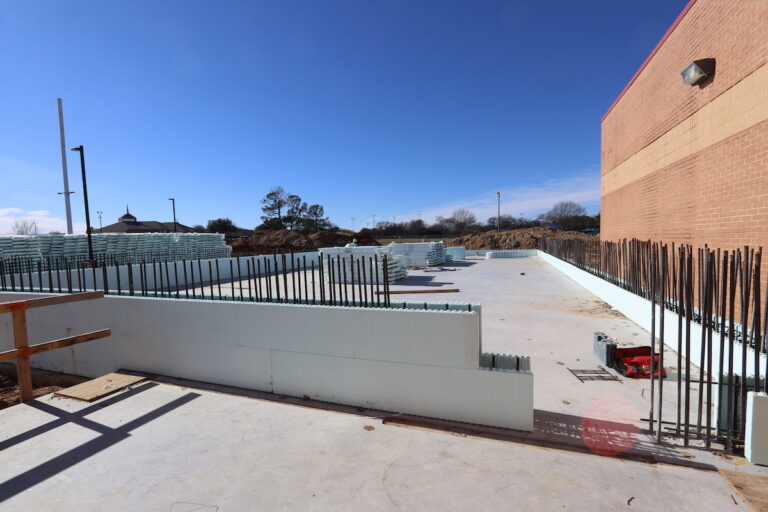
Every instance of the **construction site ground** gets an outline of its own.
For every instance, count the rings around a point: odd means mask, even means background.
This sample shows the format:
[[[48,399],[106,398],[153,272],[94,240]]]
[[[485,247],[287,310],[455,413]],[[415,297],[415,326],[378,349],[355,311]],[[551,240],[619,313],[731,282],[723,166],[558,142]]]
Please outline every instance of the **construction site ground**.
[[[750,510],[738,492],[718,473],[722,470],[768,475],[768,471],[736,457],[725,457],[667,438],[658,446],[647,432],[648,381],[634,380],[580,382],[568,369],[597,369],[600,363],[592,352],[592,333],[602,331],[626,345],[648,345],[649,334],[538,258],[457,261],[439,273],[416,269],[392,290],[458,288],[461,292],[397,296],[411,300],[481,302],[483,351],[530,355],[535,379],[535,433],[526,433],[406,417],[260,393],[158,378],[93,404],[48,396],[0,411],[0,509],[5,510],[237,511],[246,510],[655,510]],[[675,418],[672,399],[664,403],[664,420]],[[667,383],[675,382],[676,375],[673,363]],[[667,361],[675,361],[675,352],[667,351]]]

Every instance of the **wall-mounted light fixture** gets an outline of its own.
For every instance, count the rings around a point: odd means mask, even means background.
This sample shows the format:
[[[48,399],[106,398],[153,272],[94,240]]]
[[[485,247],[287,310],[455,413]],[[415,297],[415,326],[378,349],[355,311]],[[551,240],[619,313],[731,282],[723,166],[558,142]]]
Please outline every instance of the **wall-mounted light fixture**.
[[[682,78],[685,83],[692,86],[700,84],[710,77],[714,75],[715,69],[715,58],[709,58],[694,61],[681,72]]]

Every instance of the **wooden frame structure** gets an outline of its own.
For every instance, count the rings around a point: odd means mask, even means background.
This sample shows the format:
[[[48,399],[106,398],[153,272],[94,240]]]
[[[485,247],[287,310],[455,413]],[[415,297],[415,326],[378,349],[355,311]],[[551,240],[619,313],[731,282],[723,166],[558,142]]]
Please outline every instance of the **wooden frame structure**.
[[[14,349],[0,352],[0,363],[16,358],[17,376],[21,403],[34,399],[33,393],[31,367],[29,356],[35,354],[74,345],[88,341],[107,337],[111,335],[111,329],[103,329],[30,346],[28,342],[26,319],[26,309],[103,298],[104,291],[89,292],[47,297],[10,302],[0,303],[0,313],[12,313]]]

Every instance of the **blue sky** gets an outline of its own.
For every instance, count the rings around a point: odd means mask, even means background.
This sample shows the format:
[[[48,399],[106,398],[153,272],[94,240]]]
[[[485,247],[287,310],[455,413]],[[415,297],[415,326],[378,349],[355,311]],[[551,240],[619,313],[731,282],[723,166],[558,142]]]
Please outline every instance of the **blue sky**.
[[[502,190],[503,213],[534,216],[561,198],[579,201],[593,213],[599,210],[600,118],[684,6],[687,0],[481,1],[358,0],[196,1],[5,1],[0,16],[0,233],[17,217],[34,217],[44,232],[64,228],[62,190],[56,98],[63,97],[68,146],[85,145],[92,221],[98,227],[97,209],[104,212],[104,225],[115,221],[127,204],[141,220],[171,220],[170,196],[176,197],[179,222],[191,225],[224,216],[249,229],[260,223],[260,199],[276,184],[324,207],[333,221],[344,227],[360,227],[375,214],[377,219],[422,217],[426,222],[464,206],[483,220],[495,213],[495,190]],[[68,151],[75,224],[82,231],[84,223],[78,155]]]

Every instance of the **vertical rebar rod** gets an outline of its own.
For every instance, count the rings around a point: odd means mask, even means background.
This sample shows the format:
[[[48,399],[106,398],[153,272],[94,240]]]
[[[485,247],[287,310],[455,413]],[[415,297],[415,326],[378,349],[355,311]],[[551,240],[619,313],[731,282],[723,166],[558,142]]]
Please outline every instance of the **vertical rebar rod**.
[[[649,263],[650,267],[650,271],[653,277],[650,284],[651,314],[651,328],[650,379],[650,392],[649,423],[649,432],[654,433],[654,402],[655,382],[654,373],[655,367],[654,363],[655,359],[656,337],[656,285],[657,281],[656,276],[656,269],[655,246],[650,256],[651,261]],[[661,430],[661,425],[658,429]]]
[[[736,257],[732,252],[730,260],[729,302],[728,317],[728,345],[728,393],[726,423],[726,451],[730,454],[733,450],[733,443],[732,434],[735,392],[733,371],[734,367],[735,306],[736,284]]]
[[[690,359],[691,337],[691,329],[693,306],[693,266],[692,251],[689,245],[687,250],[686,269],[686,300],[687,304],[686,311],[685,355],[685,378],[684,401],[684,446],[689,446],[690,414],[690,377],[691,363]]]

